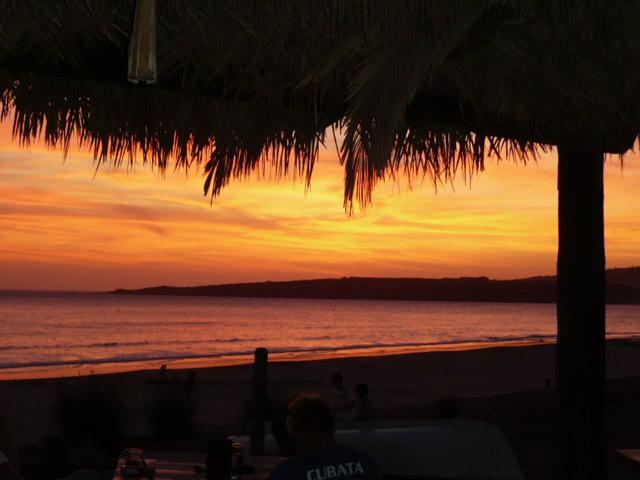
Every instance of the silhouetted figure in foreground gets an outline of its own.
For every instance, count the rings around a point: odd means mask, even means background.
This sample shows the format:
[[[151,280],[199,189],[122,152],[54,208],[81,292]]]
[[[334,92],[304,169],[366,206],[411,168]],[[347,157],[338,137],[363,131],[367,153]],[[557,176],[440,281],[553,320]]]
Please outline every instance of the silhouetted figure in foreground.
[[[271,432],[278,446],[279,455],[284,456],[291,456],[296,450],[295,440],[288,428],[287,423],[288,419],[289,407],[299,394],[296,394],[289,398],[288,403],[281,404],[275,408],[273,421],[271,425]]]
[[[368,385],[364,383],[361,383],[356,386],[355,391],[356,396],[354,414],[354,420],[363,421],[373,420],[375,417],[375,412],[373,403],[369,397],[369,390]]]
[[[317,396],[300,395],[290,404],[289,415],[287,425],[296,442],[297,448],[296,455],[278,466],[271,474],[270,480],[320,480],[334,478],[339,478],[343,480],[373,480],[379,478],[378,468],[374,459],[368,454],[353,447],[336,445],[335,438],[335,422],[331,407]]]
[[[338,372],[333,374],[331,382],[335,392],[332,401],[332,407],[336,422],[352,420],[354,414],[354,408],[355,402],[351,394],[344,386],[344,378],[342,374]]]

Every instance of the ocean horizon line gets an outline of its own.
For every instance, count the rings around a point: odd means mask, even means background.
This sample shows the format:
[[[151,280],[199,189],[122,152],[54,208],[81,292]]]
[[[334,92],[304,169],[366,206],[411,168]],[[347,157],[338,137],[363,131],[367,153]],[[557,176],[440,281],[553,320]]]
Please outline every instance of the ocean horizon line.
[[[125,287],[111,287],[107,289],[75,289],[0,288],[0,293],[73,293],[113,293],[120,290],[130,291],[160,288],[197,288],[265,284],[301,282],[310,282],[328,280],[363,279],[384,280],[446,280],[487,279],[493,281],[513,281],[555,278],[555,273],[549,274],[537,274],[514,277],[493,277],[483,274],[448,276],[379,276],[351,275],[296,278],[281,280],[266,279],[243,281],[225,281],[217,283],[211,283],[176,285],[167,284]],[[640,269],[640,265],[630,265],[630,266],[606,268],[606,272]]]

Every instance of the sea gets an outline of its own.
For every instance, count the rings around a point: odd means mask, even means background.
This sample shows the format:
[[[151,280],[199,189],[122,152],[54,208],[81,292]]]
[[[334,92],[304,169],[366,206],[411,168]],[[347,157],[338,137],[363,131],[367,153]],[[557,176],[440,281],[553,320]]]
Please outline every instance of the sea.
[[[154,368],[162,364],[187,365],[195,363],[212,365],[250,362],[256,347],[266,347],[274,359],[321,358],[334,356],[390,354],[396,351],[483,348],[492,346],[552,341],[556,333],[555,305],[551,304],[295,299],[122,295],[93,293],[26,292],[0,291],[0,379],[75,375]],[[612,305],[607,307],[607,337],[640,340],[640,306]]]

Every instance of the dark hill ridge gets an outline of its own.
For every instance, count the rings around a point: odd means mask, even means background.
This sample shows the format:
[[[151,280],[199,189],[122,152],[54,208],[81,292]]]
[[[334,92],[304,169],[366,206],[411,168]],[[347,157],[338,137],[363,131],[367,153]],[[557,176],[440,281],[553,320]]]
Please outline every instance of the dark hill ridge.
[[[379,278],[351,277],[336,279],[324,279],[272,282],[246,283],[188,287],[177,287],[163,286],[131,290],[119,289],[109,293],[122,294],[170,295],[279,298],[365,299],[370,300],[456,301],[518,302],[549,303],[556,302],[555,287],[556,281],[554,276],[543,276],[512,280],[493,280],[486,277],[470,277],[433,279],[411,278]],[[607,269],[607,302],[615,304],[640,304],[640,267]]]

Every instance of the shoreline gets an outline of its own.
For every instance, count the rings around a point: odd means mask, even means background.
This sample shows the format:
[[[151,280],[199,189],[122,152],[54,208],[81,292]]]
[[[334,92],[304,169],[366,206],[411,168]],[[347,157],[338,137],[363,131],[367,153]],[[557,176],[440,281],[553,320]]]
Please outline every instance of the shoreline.
[[[10,381],[69,378],[126,373],[157,371],[163,365],[172,370],[196,370],[246,365],[253,364],[253,352],[249,353],[183,357],[175,358],[165,357],[139,360],[75,362],[11,367],[0,368],[0,383]],[[420,344],[408,345],[382,345],[359,347],[347,347],[332,349],[269,352],[269,363],[325,361],[354,358],[386,357],[413,354],[444,352],[458,352],[505,348],[518,348],[542,345],[552,345],[556,343],[556,337],[540,335],[525,339]],[[612,334],[607,337],[607,343],[612,342],[640,344],[640,337],[632,335]]]
[[[163,364],[171,371],[192,369],[196,370],[246,365],[253,364],[253,353],[242,354],[177,358],[164,358],[115,362],[76,363],[0,368],[0,382],[27,380],[39,380],[82,377],[123,373],[158,371]],[[453,352],[470,351],[500,348],[516,348],[540,345],[555,344],[555,338],[540,337],[535,339],[488,342],[468,342],[389,346],[377,346],[357,348],[338,348],[334,350],[320,350],[277,352],[269,352],[269,363],[298,362],[309,362],[355,358],[383,357],[436,352]]]

